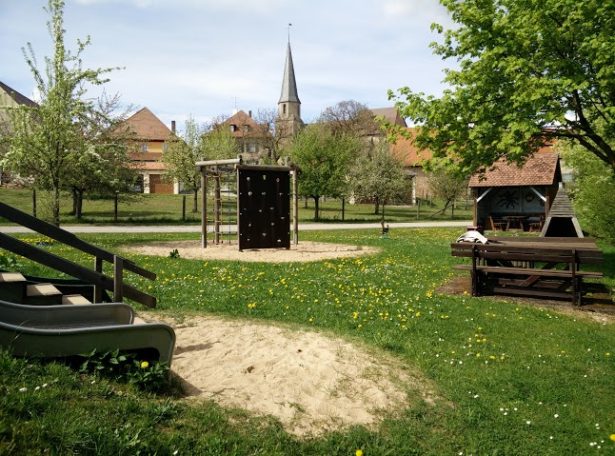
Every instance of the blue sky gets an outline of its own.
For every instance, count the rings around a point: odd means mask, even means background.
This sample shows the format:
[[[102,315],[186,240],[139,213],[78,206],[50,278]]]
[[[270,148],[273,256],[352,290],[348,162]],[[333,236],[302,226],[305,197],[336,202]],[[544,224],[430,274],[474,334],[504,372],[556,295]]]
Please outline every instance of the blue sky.
[[[166,123],[176,119],[180,128],[189,114],[201,121],[231,113],[235,107],[245,110],[275,109],[279,98],[289,22],[293,55],[303,120],[310,122],[323,110],[339,101],[353,99],[373,108],[393,105],[387,99],[387,90],[405,86],[437,96],[442,90],[443,69],[451,64],[432,54],[429,43],[439,38],[429,30],[432,22],[450,25],[447,12],[434,0],[67,0],[65,10],[66,43],[70,49],[75,49],[76,39],[91,36],[92,42],[83,55],[86,67],[124,67],[112,73],[105,91],[120,94],[123,103],[139,108],[146,106]],[[20,50],[30,41],[41,64],[52,49],[46,25],[49,16],[43,10],[47,0],[0,0],[0,81],[29,96],[33,96],[34,82]]]

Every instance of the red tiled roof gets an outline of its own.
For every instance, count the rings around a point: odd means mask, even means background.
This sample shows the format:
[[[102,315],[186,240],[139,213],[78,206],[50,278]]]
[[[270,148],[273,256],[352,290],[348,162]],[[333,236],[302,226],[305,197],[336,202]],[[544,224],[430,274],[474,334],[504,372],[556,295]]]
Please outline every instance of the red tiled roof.
[[[412,143],[415,133],[415,128],[407,128],[410,138],[399,135],[397,138],[395,143],[391,145],[392,154],[398,158],[402,162],[405,167],[412,167],[421,166],[422,162],[432,158],[432,152],[428,150],[421,150]]]
[[[171,130],[147,108],[145,106],[123,122],[122,127],[127,127],[139,140],[160,141],[165,141],[169,139],[172,134]]]
[[[398,125],[403,127],[407,127],[405,120],[400,116],[399,111],[396,107],[389,107],[385,108],[375,108],[370,110],[375,117],[381,116],[389,123],[393,125]]]
[[[528,159],[521,167],[513,163],[509,163],[502,159],[498,160],[495,164],[482,175],[476,174],[471,177],[469,183],[469,187],[510,187],[514,186],[553,185],[561,180],[561,174],[558,155],[554,153],[548,153],[548,149],[544,148],[541,151]]]
[[[243,111],[240,110],[222,123],[221,125],[225,127],[235,126],[235,129],[231,133],[236,138],[262,138],[270,135],[267,126],[258,124],[252,117]]]

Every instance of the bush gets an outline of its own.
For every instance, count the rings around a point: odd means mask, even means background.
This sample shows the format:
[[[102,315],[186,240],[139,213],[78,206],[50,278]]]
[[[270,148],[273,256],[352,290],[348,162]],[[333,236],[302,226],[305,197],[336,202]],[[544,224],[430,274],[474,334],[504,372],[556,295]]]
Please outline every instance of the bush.
[[[577,147],[569,147],[564,150],[563,156],[567,165],[573,167],[575,179],[570,192],[573,199],[576,214],[580,221],[582,228],[596,237],[604,238],[612,242],[615,241],[615,200],[615,174],[612,168],[584,149]]]

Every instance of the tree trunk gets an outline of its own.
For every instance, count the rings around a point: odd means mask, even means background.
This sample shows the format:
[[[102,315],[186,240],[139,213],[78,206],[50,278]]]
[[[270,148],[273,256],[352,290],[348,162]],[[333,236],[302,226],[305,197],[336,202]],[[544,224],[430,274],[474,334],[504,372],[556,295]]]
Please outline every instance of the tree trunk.
[[[380,208],[380,199],[377,197],[375,197],[374,202],[374,215],[375,215],[379,214]]]
[[[75,216],[77,213],[77,209],[78,201],[77,203],[78,198],[77,195],[77,191],[75,187],[71,188],[72,202],[72,209],[70,215]]]
[[[308,196],[304,197],[304,209],[307,209],[308,207],[308,197],[306,197]]]
[[[320,197],[318,196],[313,196],[314,201],[315,205],[314,220],[314,221],[318,221],[319,219],[319,201]]]
[[[52,188],[52,200],[51,204],[52,216],[52,224],[59,227],[60,225],[60,189],[59,184],[55,184]]]
[[[194,213],[198,212],[198,189],[197,187],[194,191],[193,196],[193,207],[192,212]]]
[[[76,205],[75,215],[77,219],[77,220],[81,220],[82,216],[83,199],[84,191],[85,190],[77,190],[76,193],[77,198]]]

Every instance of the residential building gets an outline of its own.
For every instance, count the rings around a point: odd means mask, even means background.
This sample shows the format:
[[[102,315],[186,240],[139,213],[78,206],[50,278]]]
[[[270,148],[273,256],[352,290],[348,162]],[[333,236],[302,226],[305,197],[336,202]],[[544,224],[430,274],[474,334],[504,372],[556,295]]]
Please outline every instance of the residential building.
[[[402,162],[406,174],[411,181],[411,194],[412,204],[416,204],[417,199],[430,199],[432,195],[428,177],[423,168],[423,162],[432,158],[432,152],[428,150],[420,150],[413,142],[415,132],[413,128],[406,127],[407,136],[399,135],[391,146],[391,153]]]
[[[258,124],[252,117],[252,111],[246,112],[239,110],[221,124],[222,128],[229,128],[237,143],[238,151],[242,156],[243,160],[248,163],[258,163],[271,157],[273,139],[268,125]]]
[[[165,181],[166,166],[162,160],[162,155],[166,151],[169,141],[174,134],[174,121],[171,130],[145,106],[123,122],[118,128],[124,130],[132,137],[129,155],[133,166],[140,175],[137,186],[142,193],[179,193],[179,184]]]
[[[7,142],[3,140],[10,134],[12,128],[10,114],[9,115],[10,110],[22,106],[26,106],[35,108],[39,105],[24,95],[0,81],[0,156],[5,151],[8,146]],[[0,185],[8,182],[9,177],[0,167]]]

